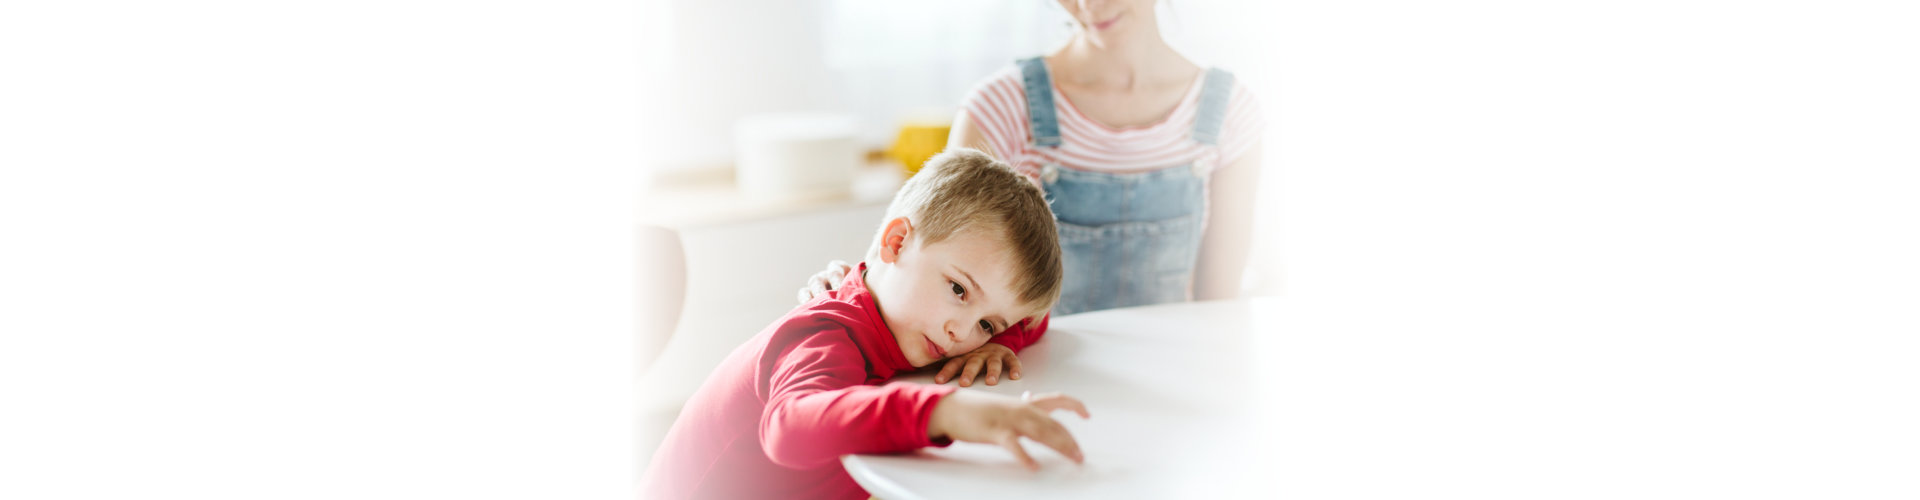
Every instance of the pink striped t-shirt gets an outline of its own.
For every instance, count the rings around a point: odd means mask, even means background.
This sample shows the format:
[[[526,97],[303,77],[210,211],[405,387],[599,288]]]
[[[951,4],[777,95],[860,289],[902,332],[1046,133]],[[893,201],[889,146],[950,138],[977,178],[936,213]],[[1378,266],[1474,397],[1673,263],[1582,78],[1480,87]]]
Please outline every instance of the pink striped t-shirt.
[[[1259,111],[1259,102],[1239,79],[1235,79],[1217,147],[1199,143],[1191,137],[1206,71],[1200,72],[1181,101],[1167,117],[1154,124],[1116,129],[1099,123],[1084,115],[1055,87],[1056,116],[1063,144],[1058,147],[1034,147],[1029,139],[1031,130],[1021,69],[1012,64],[977,85],[964,100],[962,108],[986,138],[991,154],[1036,180],[1042,167],[1050,163],[1073,169],[1114,173],[1139,172],[1193,163],[1201,175],[1211,174],[1213,167],[1231,165],[1260,141],[1265,123]]]

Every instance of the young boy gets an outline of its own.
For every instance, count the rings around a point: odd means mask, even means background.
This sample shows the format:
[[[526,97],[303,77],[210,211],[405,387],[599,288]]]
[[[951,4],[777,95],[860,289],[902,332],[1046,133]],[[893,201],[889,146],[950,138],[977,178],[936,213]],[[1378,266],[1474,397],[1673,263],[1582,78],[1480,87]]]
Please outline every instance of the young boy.
[[[642,479],[643,498],[867,498],[837,459],[842,454],[900,452],[962,440],[1002,445],[1031,469],[1038,466],[1021,448],[1019,437],[1032,439],[1078,462],[1084,460],[1074,439],[1048,412],[1064,409],[1088,416],[1079,400],[1056,394],[1025,399],[948,386],[901,383],[877,385],[896,374],[974,350],[1013,323],[1043,315],[1059,298],[1063,269],[1053,217],[1040,190],[1008,166],[972,149],[954,149],[936,156],[899,190],[866,257],[836,290],[821,295],[789,313],[728,355],[683,409]]]

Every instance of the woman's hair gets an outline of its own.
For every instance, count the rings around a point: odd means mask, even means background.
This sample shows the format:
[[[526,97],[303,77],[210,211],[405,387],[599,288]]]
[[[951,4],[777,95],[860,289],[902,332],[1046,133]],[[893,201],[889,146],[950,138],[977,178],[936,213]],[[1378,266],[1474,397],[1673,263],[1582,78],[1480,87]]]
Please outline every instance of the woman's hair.
[[[1007,165],[975,149],[951,148],[933,157],[898,191],[883,220],[906,216],[923,245],[937,243],[964,231],[980,231],[1003,239],[1015,266],[1013,287],[1021,303],[1034,306],[1035,316],[1052,308],[1062,291],[1063,266],[1054,217],[1041,189]],[[883,236],[877,236],[867,258],[877,257]]]

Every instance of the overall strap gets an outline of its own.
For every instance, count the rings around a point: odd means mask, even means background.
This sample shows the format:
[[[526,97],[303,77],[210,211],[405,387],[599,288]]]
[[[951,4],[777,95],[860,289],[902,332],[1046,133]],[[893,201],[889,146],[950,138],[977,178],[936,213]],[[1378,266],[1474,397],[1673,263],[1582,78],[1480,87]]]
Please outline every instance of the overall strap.
[[[1033,145],[1039,147],[1057,147],[1062,143],[1055,114],[1056,110],[1050,77],[1041,56],[1017,61],[1022,73]]]
[[[1204,80],[1192,136],[1198,142],[1208,145],[1217,145],[1223,121],[1228,110],[1233,87],[1234,76],[1230,72],[1217,68],[1209,68]]]

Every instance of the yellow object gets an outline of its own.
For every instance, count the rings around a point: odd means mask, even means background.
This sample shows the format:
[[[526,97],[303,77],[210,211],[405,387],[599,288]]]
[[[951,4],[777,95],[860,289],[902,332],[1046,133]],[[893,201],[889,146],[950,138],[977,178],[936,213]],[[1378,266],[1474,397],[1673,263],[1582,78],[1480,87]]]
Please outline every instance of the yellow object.
[[[950,124],[942,122],[910,122],[903,124],[893,145],[887,152],[889,156],[902,164],[908,178],[920,169],[930,157],[944,150],[950,131]]]

